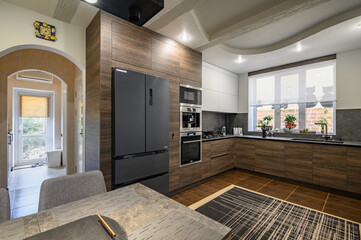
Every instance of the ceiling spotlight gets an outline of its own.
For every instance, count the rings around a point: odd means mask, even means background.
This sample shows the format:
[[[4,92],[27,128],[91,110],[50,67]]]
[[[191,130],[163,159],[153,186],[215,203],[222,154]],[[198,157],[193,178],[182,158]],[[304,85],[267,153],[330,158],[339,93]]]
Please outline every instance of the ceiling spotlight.
[[[96,0],[84,0],[87,2],[91,4],[94,4],[98,1]]]
[[[235,61],[237,63],[242,63],[245,61],[245,57],[244,59],[240,54]]]
[[[190,40],[190,36],[186,33],[182,33],[179,38],[180,38],[180,40],[185,42]]]
[[[297,43],[297,46],[292,50],[296,52],[301,52],[303,50],[303,46],[299,43]]]

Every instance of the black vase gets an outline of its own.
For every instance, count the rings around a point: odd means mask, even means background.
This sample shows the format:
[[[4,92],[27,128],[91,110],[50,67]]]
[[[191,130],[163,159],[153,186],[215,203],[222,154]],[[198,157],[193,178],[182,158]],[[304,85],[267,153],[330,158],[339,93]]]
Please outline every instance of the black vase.
[[[262,128],[262,136],[264,139],[267,135],[267,128]]]

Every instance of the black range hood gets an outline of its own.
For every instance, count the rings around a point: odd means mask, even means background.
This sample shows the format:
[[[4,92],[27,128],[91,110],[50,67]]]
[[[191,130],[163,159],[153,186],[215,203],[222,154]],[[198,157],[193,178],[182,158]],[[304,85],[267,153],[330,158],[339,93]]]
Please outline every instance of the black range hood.
[[[97,2],[91,5],[128,21],[141,27],[144,24],[155,15],[164,8],[164,0],[98,0]],[[85,2],[85,0],[81,0]]]

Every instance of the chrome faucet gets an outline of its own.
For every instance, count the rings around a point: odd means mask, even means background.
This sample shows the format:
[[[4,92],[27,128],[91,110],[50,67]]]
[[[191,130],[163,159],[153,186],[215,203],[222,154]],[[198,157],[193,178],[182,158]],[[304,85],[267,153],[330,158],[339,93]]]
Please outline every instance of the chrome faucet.
[[[332,137],[328,135],[328,128],[327,124],[328,123],[318,122],[314,124],[317,125],[325,126],[325,130],[326,130],[325,134],[322,134],[322,137],[326,140],[332,139],[330,138]]]

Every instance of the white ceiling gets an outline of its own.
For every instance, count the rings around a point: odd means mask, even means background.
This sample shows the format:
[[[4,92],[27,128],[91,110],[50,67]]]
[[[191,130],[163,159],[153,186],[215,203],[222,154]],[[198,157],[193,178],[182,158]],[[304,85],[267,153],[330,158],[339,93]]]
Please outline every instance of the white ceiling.
[[[361,28],[356,27],[361,21],[361,0],[223,0],[165,0],[165,8],[146,23],[145,27],[169,37],[203,53],[203,60],[238,74],[270,67],[358,48],[361,48]],[[78,26],[86,28],[99,9],[79,0],[3,0],[11,3]],[[186,32],[191,38],[187,41],[180,41],[180,35]],[[305,48],[300,52],[292,51],[298,43]],[[246,61],[239,63],[234,62],[240,54]]]
[[[180,35],[185,32],[190,36],[189,41],[182,43],[203,52],[203,60],[238,74],[280,65],[358,48],[361,48],[361,28],[354,27],[361,23],[361,0],[238,0],[194,0],[190,9],[188,0],[178,1],[174,8],[167,9],[166,13],[159,14],[152,23],[146,23],[145,26],[177,41],[182,42]],[[298,43],[305,47],[300,53],[292,51]],[[246,61],[242,63],[234,62],[240,54]]]

